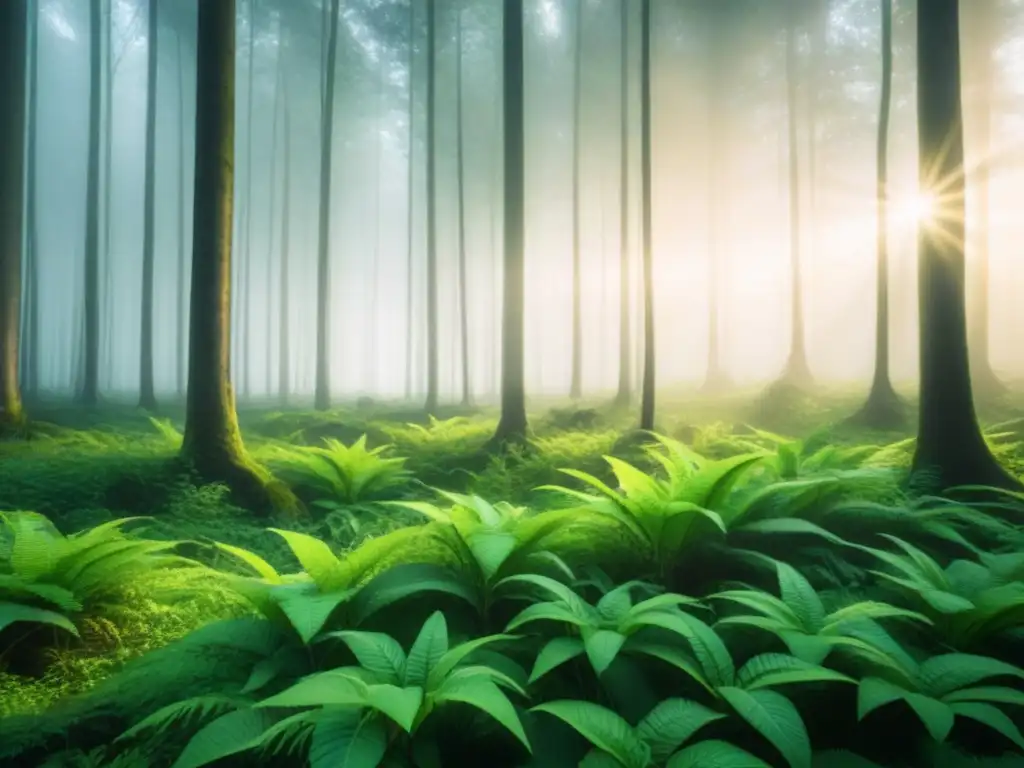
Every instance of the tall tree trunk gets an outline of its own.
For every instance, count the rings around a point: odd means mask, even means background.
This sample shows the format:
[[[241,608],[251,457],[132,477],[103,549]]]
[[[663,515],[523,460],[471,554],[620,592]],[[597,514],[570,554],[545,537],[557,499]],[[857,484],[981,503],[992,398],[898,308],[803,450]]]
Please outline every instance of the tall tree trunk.
[[[618,386],[615,402],[617,406],[627,406],[632,398],[631,373],[632,359],[630,310],[629,207],[629,116],[628,85],[629,73],[628,62],[629,0],[620,0],[620,92],[619,101],[620,119],[619,150],[620,172],[619,228],[620,232],[619,305],[619,369]]]
[[[147,92],[145,132],[146,136],[145,161],[142,285],[141,296],[140,388],[139,405],[142,409],[155,410],[157,406],[155,394],[153,337],[154,333],[155,199],[156,116],[157,110],[158,52],[158,0],[149,0],[149,9],[147,48]]]
[[[248,458],[242,443],[229,376],[231,281],[231,239],[232,227],[235,108],[235,0],[222,0],[198,4],[197,88],[193,230],[193,257],[190,322],[189,373],[185,428],[181,454],[206,482],[225,482],[240,498],[262,511],[271,506],[264,473]]]
[[[917,14],[917,36],[919,181],[922,191],[935,193],[939,200],[935,221],[919,224],[920,395],[918,436],[910,480],[918,489],[932,491],[970,484],[1010,487],[1020,486],[996,461],[984,440],[975,415],[968,357],[965,304],[963,120],[961,107],[958,0],[933,0]]]
[[[882,429],[897,429],[904,421],[903,406],[891,383],[889,360],[890,356],[888,241],[888,141],[892,95],[893,48],[892,13],[892,0],[881,0],[882,64],[881,95],[877,139],[877,215],[876,333],[874,375],[868,399],[854,419],[870,427]]]
[[[644,353],[640,426],[640,430],[653,430],[655,413],[655,383],[656,377],[652,234],[652,207],[651,203],[652,171],[651,144],[652,136],[651,101],[651,0],[642,0],[641,13],[641,122],[642,212],[644,315]]]
[[[504,232],[502,342],[501,415],[491,446],[496,448],[525,442],[527,429],[524,364],[524,234],[525,226],[524,183],[524,55],[523,0],[503,0],[503,67],[504,201]]]
[[[456,82],[457,156],[458,224],[459,257],[458,268],[458,279],[460,327],[462,389],[462,406],[470,406],[472,399],[469,346],[469,296],[467,284],[467,260],[465,210],[464,107],[463,86],[463,54],[462,7],[458,6],[457,11]]]
[[[807,360],[802,283],[801,252],[802,226],[801,222],[800,195],[798,80],[799,76],[796,4],[791,2],[787,4],[786,45],[786,71],[790,240],[791,262],[791,305],[792,309],[790,354],[781,382],[787,385],[802,388],[813,385],[813,378]]]
[[[42,317],[40,298],[40,275],[38,241],[37,203],[38,81],[39,0],[29,0],[28,11],[28,117],[26,161],[25,225],[27,229],[26,246],[26,310],[24,314],[26,325],[23,334],[25,351],[22,356],[25,366],[23,373],[26,396],[31,399],[38,395],[40,387],[40,325]]]
[[[277,199],[278,183],[277,179],[278,171],[280,107],[283,75],[281,45],[283,32],[279,23],[278,32],[279,45],[275,63],[275,82],[273,96],[273,113],[272,122],[270,186],[268,210],[268,231],[265,268],[264,307],[262,313],[266,319],[265,340],[265,379],[266,393],[269,398],[274,389],[273,380],[273,337],[270,311],[273,303],[273,283],[272,274],[274,249],[274,223]]]
[[[406,277],[406,338],[405,361],[405,399],[412,399],[413,368],[413,338],[414,316],[413,308],[414,290],[414,198],[414,170],[415,138],[414,125],[415,103],[414,97],[415,61],[415,3],[409,3],[408,29],[409,40],[407,109],[408,113],[407,196],[407,219],[406,244],[407,254]]]
[[[288,69],[288,59],[282,61],[280,90],[282,102],[283,155],[282,160],[282,194],[279,293],[278,376],[278,396],[281,403],[287,403],[290,392],[290,296],[289,268],[290,263],[291,157],[291,126]],[[282,47],[282,56],[286,55],[290,42],[290,36],[286,32]]]
[[[180,31],[176,38],[178,117],[178,173],[177,177],[178,205],[177,216],[178,232],[177,293],[176,305],[177,309],[176,372],[176,389],[179,397],[184,396],[187,370],[187,321],[188,317],[186,301],[187,258],[187,237],[185,207],[186,203],[185,176],[185,140],[187,128],[185,94],[184,96],[185,62],[182,50],[182,37]]]
[[[252,158],[254,125],[253,125],[255,34],[257,0],[250,0],[249,9],[249,29],[246,116],[246,158],[245,193],[242,222],[244,245],[240,254],[242,258],[240,281],[240,300],[242,312],[241,333],[242,350],[240,368],[242,398],[248,399],[251,394],[253,328],[252,323],[252,275],[253,269],[252,246],[252,210],[254,202],[253,187],[253,167]]]
[[[101,239],[100,256],[103,277],[101,321],[103,325],[102,334],[105,344],[108,363],[104,383],[107,388],[112,387],[114,366],[114,314],[113,307],[114,285],[114,268],[112,240],[112,207],[113,183],[112,167],[114,122],[113,121],[114,83],[120,56],[115,50],[114,37],[113,0],[107,0],[106,7],[107,20],[105,25],[106,49],[103,58],[103,83],[101,87],[103,116],[101,129],[103,146],[102,151],[103,174],[101,183],[103,198],[101,208],[103,234]]]
[[[24,181],[26,112],[26,82],[28,19],[28,6],[26,0],[5,0],[0,6],[0,93],[4,94],[5,107],[0,116],[0,194],[3,204],[0,214],[0,431],[20,427],[25,419],[19,379],[20,307],[25,190]]]
[[[426,293],[427,323],[427,390],[425,408],[429,413],[437,409],[439,397],[439,348],[436,202],[436,158],[435,145],[436,95],[436,3],[427,3],[427,113],[426,117],[427,247],[427,289]]]
[[[84,320],[84,344],[83,377],[78,395],[79,401],[90,408],[98,403],[99,384],[100,301],[99,278],[99,205],[101,110],[101,31],[102,17],[100,0],[90,0],[90,34],[89,79],[90,83],[86,201],[86,224],[84,254],[84,294],[83,298]]]
[[[379,323],[379,314],[380,274],[382,266],[381,200],[383,176],[381,172],[383,145],[383,132],[380,127],[384,110],[386,79],[385,58],[381,54],[378,64],[377,102],[376,107],[378,129],[375,133],[374,146],[374,171],[376,179],[373,203],[373,218],[375,238],[371,279],[369,321],[370,325],[369,344],[366,349],[366,367],[368,382],[368,393],[371,397],[377,394],[378,386],[378,354],[380,330]]]
[[[338,21],[340,0],[332,0],[330,20],[328,26],[327,67],[321,129],[318,248],[317,277],[316,369],[314,402],[316,410],[327,410],[330,406],[330,383],[328,350],[330,278],[329,259],[330,250],[331,184],[333,148],[333,132],[335,72],[337,53]]]
[[[580,234],[581,203],[580,198],[580,146],[582,122],[582,76],[583,20],[584,4],[583,0],[576,0],[573,96],[573,145],[572,168],[573,177],[572,262],[572,336],[570,397],[577,401],[582,395],[582,308]]]

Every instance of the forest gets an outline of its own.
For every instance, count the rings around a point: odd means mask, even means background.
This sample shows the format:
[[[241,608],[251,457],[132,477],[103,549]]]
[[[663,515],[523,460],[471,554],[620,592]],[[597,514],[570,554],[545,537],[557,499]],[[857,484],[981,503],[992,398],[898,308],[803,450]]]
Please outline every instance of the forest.
[[[0,288],[0,766],[52,768],[329,768],[1009,768],[1024,764],[1024,425],[1019,196],[1024,180],[1024,8],[1023,0],[0,0]]]

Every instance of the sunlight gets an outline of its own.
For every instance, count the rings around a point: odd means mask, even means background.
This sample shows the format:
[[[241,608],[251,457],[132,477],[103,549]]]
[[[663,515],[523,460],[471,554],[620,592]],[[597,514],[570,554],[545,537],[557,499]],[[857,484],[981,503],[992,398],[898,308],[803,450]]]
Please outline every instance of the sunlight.
[[[928,192],[916,192],[896,201],[894,208],[895,218],[906,225],[915,227],[934,222],[936,215],[936,203],[935,196]]]

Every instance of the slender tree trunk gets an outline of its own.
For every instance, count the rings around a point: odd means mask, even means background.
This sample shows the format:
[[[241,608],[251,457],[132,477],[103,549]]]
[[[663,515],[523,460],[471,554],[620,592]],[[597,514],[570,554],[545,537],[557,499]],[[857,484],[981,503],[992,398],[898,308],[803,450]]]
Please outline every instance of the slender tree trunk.
[[[264,307],[262,313],[266,319],[265,340],[265,377],[266,393],[269,398],[273,390],[273,340],[271,314],[274,289],[272,276],[274,248],[274,223],[277,199],[278,183],[277,179],[278,171],[280,107],[283,75],[281,48],[279,44],[275,65],[275,82],[273,96],[273,103],[270,186],[268,212],[268,231],[266,257]],[[283,36],[283,32],[279,25],[278,32],[279,42]]]
[[[290,349],[290,284],[289,280],[290,252],[291,182],[291,119],[290,115],[289,82],[287,71],[288,59],[282,60],[280,90],[282,102],[283,153],[282,162],[282,195],[279,292],[278,377],[278,393],[281,403],[287,403],[290,393],[290,385],[289,371],[291,354]],[[287,55],[290,37],[286,32],[282,47],[282,56]]]
[[[525,442],[527,429],[524,364],[524,241],[525,219],[524,190],[524,58],[523,0],[503,0],[503,52],[504,226],[502,337],[501,415],[491,446],[495,448]]]
[[[628,62],[629,0],[620,0],[620,94],[619,99],[620,119],[619,150],[620,172],[620,223],[619,314],[619,369],[618,388],[615,401],[617,406],[627,406],[632,399],[631,372],[632,363],[630,305],[629,210],[629,91],[628,87],[629,73]]]
[[[912,466],[912,485],[921,490],[932,491],[970,484],[1010,487],[1021,485],[997,463],[983,438],[975,415],[968,357],[965,302],[964,217],[964,168],[959,45],[959,0],[931,0],[926,13],[917,14],[917,37],[919,181],[922,191],[942,191],[935,221],[919,225],[920,397],[917,447]]]
[[[427,3],[427,114],[426,118],[427,234],[427,391],[425,408],[429,413],[437,409],[439,397],[439,350],[436,197],[436,158],[435,145],[436,95],[436,3]]]
[[[107,0],[106,41],[106,49],[103,58],[104,75],[101,89],[104,115],[101,128],[103,145],[102,154],[103,173],[101,182],[103,198],[101,209],[103,231],[99,257],[103,271],[102,310],[99,321],[103,324],[102,334],[104,338],[108,363],[104,383],[107,388],[112,387],[114,366],[114,314],[113,307],[114,285],[114,253],[112,239],[112,207],[113,185],[112,165],[114,124],[113,120],[114,86],[116,71],[119,60],[114,44],[113,0]]]
[[[262,511],[271,506],[264,473],[251,463],[242,443],[229,376],[231,280],[231,246],[233,194],[235,55],[235,0],[220,0],[214,3],[200,3],[198,17],[197,88],[192,282],[191,291],[189,380],[184,437],[181,453],[205,482],[225,482],[239,497]]]
[[[581,203],[580,198],[580,168],[582,116],[581,112],[582,98],[583,0],[577,0],[576,7],[573,94],[573,144],[572,171],[573,175],[572,266],[572,336],[570,397],[577,401],[582,395],[582,308],[580,234]]]
[[[378,129],[375,134],[374,147],[374,165],[376,181],[373,203],[373,219],[375,231],[375,240],[371,280],[369,321],[370,323],[369,344],[366,349],[366,367],[368,382],[368,393],[371,397],[377,395],[378,385],[378,355],[380,331],[379,316],[380,273],[382,266],[381,200],[383,176],[381,170],[383,143],[383,133],[379,126],[384,112],[384,98],[386,82],[385,58],[381,55],[378,65],[377,102],[376,106]]]
[[[331,177],[332,173],[335,72],[337,53],[338,21],[340,0],[332,0],[330,20],[328,26],[327,67],[322,122],[320,156],[320,203],[318,237],[316,357],[315,406],[316,410],[327,410],[330,406],[330,382],[328,349],[330,278],[330,259]]]
[[[893,44],[892,35],[892,0],[881,0],[882,60],[881,93],[877,139],[877,216],[876,333],[874,375],[868,399],[854,420],[879,429],[899,428],[904,422],[903,406],[891,383],[889,363],[890,354],[888,240],[888,141],[892,95]]]
[[[472,401],[469,345],[469,294],[467,284],[467,263],[465,205],[465,175],[463,65],[462,6],[457,9],[456,85],[457,155],[458,221],[459,255],[458,270],[461,354],[462,394],[462,406],[469,406]]]
[[[801,253],[801,242],[802,230],[800,204],[800,195],[798,81],[799,73],[797,44],[797,25],[795,4],[789,2],[786,38],[786,69],[789,191],[791,270],[791,295],[792,315],[790,356],[781,380],[786,384],[801,388],[813,385],[813,378],[807,361],[802,282]]]
[[[251,396],[253,326],[252,321],[252,275],[253,269],[252,246],[252,210],[254,202],[253,187],[253,125],[255,34],[257,0],[250,0],[246,116],[246,173],[243,227],[244,245],[241,251],[242,261],[240,293],[242,312],[241,334],[242,348],[240,377],[243,398],[247,399]]]
[[[90,36],[89,77],[90,84],[86,205],[86,224],[84,258],[84,341],[83,378],[78,395],[79,402],[91,408],[98,403],[99,389],[100,296],[99,287],[99,204],[101,109],[101,48],[100,44],[102,17],[100,0],[90,0]]]
[[[651,203],[652,171],[651,143],[652,135],[651,104],[651,0],[642,0],[641,11],[642,26],[641,63],[641,118],[642,214],[644,309],[644,352],[640,430],[653,430],[655,414],[655,382],[656,378],[652,235],[652,207]]]
[[[147,90],[145,130],[146,136],[145,162],[142,283],[141,298],[140,387],[139,407],[149,410],[156,410],[157,404],[155,394],[153,337],[154,333],[155,191],[156,123],[158,67],[158,0],[149,0],[149,11],[147,46]]]
[[[0,116],[0,195],[4,205],[0,209],[0,431],[20,427],[25,419],[19,380],[19,360],[21,281],[25,191],[24,181],[26,118],[26,81],[28,21],[28,5],[26,0],[5,0],[0,6],[0,90],[4,95],[5,107]]]
[[[177,177],[178,205],[177,215],[178,229],[177,300],[177,328],[176,353],[177,393],[180,398],[184,395],[187,371],[187,315],[186,297],[187,263],[186,254],[187,250],[185,170],[186,157],[185,152],[185,142],[187,127],[185,94],[184,96],[185,62],[183,55],[181,33],[176,38],[178,117],[178,173]]]
[[[26,395],[30,398],[37,398],[40,387],[40,327],[42,316],[40,297],[40,275],[38,241],[37,200],[38,80],[39,0],[29,0],[28,43],[28,125],[27,129],[25,223],[27,230],[26,244],[27,248],[26,261],[27,273],[26,308],[25,317],[27,327],[24,332],[25,360],[24,378],[26,385]]]
[[[406,338],[405,361],[405,399],[412,399],[413,365],[413,340],[414,314],[413,310],[414,290],[414,202],[415,198],[414,177],[415,133],[414,129],[415,103],[414,97],[415,67],[415,3],[410,2],[409,6],[408,27],[409,42],[407,107],[408,115],[407,196],[407,236],[406,293]]]

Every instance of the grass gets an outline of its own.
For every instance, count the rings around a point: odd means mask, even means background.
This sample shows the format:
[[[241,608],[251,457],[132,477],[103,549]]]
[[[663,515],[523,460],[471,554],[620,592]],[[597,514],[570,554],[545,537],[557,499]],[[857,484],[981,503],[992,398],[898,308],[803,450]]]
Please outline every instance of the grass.
[[[493,552],[479,547],[522,530],[518,514],[489,526],[485,514],[450,541],[429,545],[409,527],[424,523],[417,504],[442,505],[434,488],[539,511],[566,505],[550,487],[584,488],[560,470],[628,491],[628,479],[604,458],[610,454],[649,474],[659,469],[659,459],[629,438],[633,415],[606,408],[556,408],[532,414],[534,435],[528,450],[497,457],[481,452],[497,421],[493,412],[453,410],[430,420],[415,410],[386,407],[339,409],[324,413],[253,408],[239,413],[243,434],[253,458],[287,481],[307,507],[301,515],[261,520],[233,504],[222,486],[199,487],[172,462],[180,441],[180,419],[172,409],[160,421],[115,404],[91,413],[53,402],[33,411],[40,424],[30,442],[0,442],[0,510],[30,510],[45,515],[65,535],[134,514],[151,516],[143,535],[157,541],[187,540],[177,551],[215,570],[199,580],[186,570],[152,574],[129,583],[102,608],[81,618],[79,639],[54,631],[46,637],[43,663],[30,674],[0,671],[0,719],[0,735],[9,723],[16,734],[65,724],[92,700],[101,702],[134,676],[132,660],[157,659],[196,629],[220,621],[261,615],[220,572],[243,574],[247,568],[231,550],[250,552],[278,573],[314,572],[309,557],[292,539],[267,533],[267,526],[322,539],[345,562],[357,562],[405,531],[407,543],[368,564],[351,585],[365,585],[389,563],[404,567],[476,564],[470,592],[490,606],[497,579],[541,568],[540,561],[597,562],[616,582],[644,576],[671,588],[699,589],[691,574],[674,574],[665,550],[653,549],[656,567],[646,576],[635,557],[643,540],[621,536],[614,517],[592,518],[585,533],[571,525],[549,542],[539,560],[508,560],[499,571],[488,571]],[[685,400],[685,408],[667,398],[658,432],[682,441],[703,457],[722,463],[757,449],[794,453],[793,467],[824,446],[893,445],[873,462],[898,469],[908,464],[913,446],[905,434],[874,434],[843,425],[842,418],[855,409],[856,399],[841,394],[829,398],[770,404],[741,397],[725,401]],[[753,562],[729,559],[753,546],[767,558],[783,557],[771,538],[726,524],[719,545],[700,534],[686,557],[694,562],[730,563],[728,573],[764,577]],[[1024,474],[1024,444],[1013,408],[1001,406],[984,411],[994,452],[1018,476]],[[810,547],[801,568],[806,575],[842,566],[864,574],[866,566],[854,557],[836,566],[832,551],[812,556]],[[67,753],[67,765],[129,765],[130,748],[119,757],[106,750]],[[613,713],[619,707],[599,685],[569,682],[570,698],[588,698]],[[741,735],[732,740],[781,766],[787,755]],[[588,739],[594,735],[559,704],[546,710]],[[780,447],[767,435],[749,430],[751,424],[805,440]],[[184,681],[179,692],[153,691],[147,709],[188,695]],[[572,515],[610,514],[599,493]],[[189,681],[202,693],[214,685],[198,665]],[[444,611],[454,632],[466,632],[457,608]],[[412,643],[415,628],[404,624],[394,630]],[[886,503],[900,496],[895,485],[877,497]],[[721,511],[715,498],[701,497],[699,506]],[[649,505],[653,485],[633,500]],[[485,610],[485,622],[513,618]],[[440,591],[460,592],[435,574]],[[795,497],[785,496],[783,505],[796,516]],[[611,501],[628,511],[628,493]],[[556,686],[581,677],[576,667]],[[351,447],[365,435],[365,444],[354,458]],[[1020,664],[1018,647],[1011,643],[1010,660]],[[827,528],[839,518],[812,518]],[[950,756],[936,752],[930,759],[939,765]],[[474,553],[451,559],[445,549]],[[835,594],[839,585],[821,586],[822,594]],[[227,671],[217,685],[232,685]],[[178,751],[188,736],[177,736]],[[641,718],[629,715],[630,728]],[[132,721],[126,710],[116,717]]]

